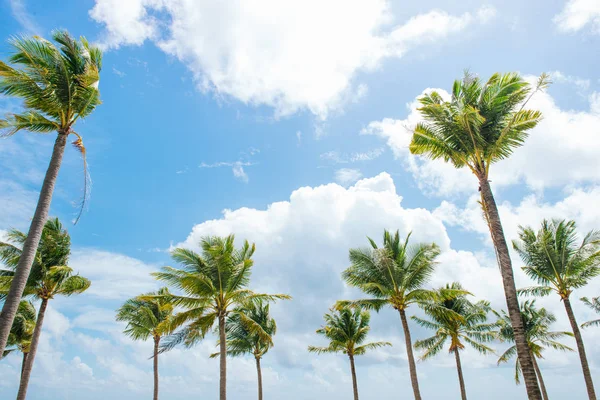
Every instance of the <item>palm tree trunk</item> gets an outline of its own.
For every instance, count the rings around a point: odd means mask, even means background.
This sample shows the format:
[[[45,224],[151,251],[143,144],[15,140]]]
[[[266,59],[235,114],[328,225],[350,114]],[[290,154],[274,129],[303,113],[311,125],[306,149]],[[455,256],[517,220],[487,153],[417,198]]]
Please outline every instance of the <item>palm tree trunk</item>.
[[[256,361],[257,372],[258,382],[258,400],[262,400],[263,398],[262,376],[260,360],[260,357],[255,357]]]
[[[36,208],[15,272],[10,288],[0,315],[0,355],[4,352],[12,324],[14,320],[25,286],[28,279],[33,261],[35,257],[43,229],[46,222],[58,173],[61,165],[68,134],[59,132],[55,142],[49,166],[46,172]]]
[[[528,345],[525,336],[524,328],[519,306],[511,261],[509,251],[504,234],[503,229],[498,211],[489,182],[485,177],[480,177],[479,181],[483,207],[496,253],[502,277],[507,307],[514,333],[517,355],[522,368],[523,376],[529,400],[541,400],[542,398]]]
[[[534,367],[537,375],[539,384],[542,394],[544,400],[549,400],[547,392],[539,366],[536,359],[535,358],[532,353],[532,359],[534,363]]]
[[[42,299],[42,300],[38,314],[37,321],[34,329],[28,357],[23,367],[17,398],[16,400],[25,400],[29,381],[35,357],[41,334],[42,326],[46,310],[48,303],[48,299]]]
[[[352,379],[353,385],[354,400],[359,400],[358,390],[356,373],[355,366],[354,357],[353,355],[349,355],[351,370]]]
[[[572,308],[569,298],[564,298],[563,300],[568,317],[570,323],[573,331],[574,336],[576,341],[581,363],[584,377],[587,389],[589,400],[596,400],[596,396],[592,379],[588,363],[584,345],[582,337],[574,314]]]
[[[226,343],[225,320],[225,314],[220,312],[219,317],[219,334],[220,356],[220,400],[226,400]]]
[[[23,371],[25,367],[27,360],[29,352],[24,352],[23,354],[23,358],[21,372],[21,378],[23,374]]]
[[[399,310],[400,315],[403,327],[406,345],[406,349],[408,358],[409,368],[411,381],[414,394],[415,400],[421,400],[415,361],[413,353],[412,344],[409,328],[406,316],[405,310]]]
[[[461,395],[462,400],[467,400],[466,390],[463,375],[462,369],[461,362],[458,349],[454,349],[455,357],[457,368],[460,387]]]
[[[159,386],[158,360],[158,355],[160,339],[160,336],[156,336],[154,339],[154,358],[153,362],[154,378],[154,393],[153,400],[158,400]]]

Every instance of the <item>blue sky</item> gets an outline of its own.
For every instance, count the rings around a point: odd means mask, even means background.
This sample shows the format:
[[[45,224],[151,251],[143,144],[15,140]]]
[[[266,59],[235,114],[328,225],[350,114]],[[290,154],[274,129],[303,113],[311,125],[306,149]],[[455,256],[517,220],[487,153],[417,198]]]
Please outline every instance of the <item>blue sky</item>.
[[[513,239],[519,223],[536,225],[543,217],[576,218],[582,231],[600,227],[600,173],[596,157],[600,149],[600,82],[597,68],[600,40],[600,4],[596,1],[463,1],[457,4],[439,1],[268,1],[217,3],[208,1],[128,0],[65,1],[1,0],[0,5],[0,39],[23,33],[48,36],[52,29],[63,28],[94,41],[106,49],[100,87],[103,104],[76,129],[85,139],[93,184],[90,205],[78,225],[69,227],[73,244],[72,265],[94,282],[90,292],[76,298],[55,299],[32,380],[30,399],[78,399],[83,389],[87,398],[143,399],[150,394],[149,344],[131,342],[119,334],[122,326],[113,321],[114,311],[124,299],[156,287],[147,273],[169,263],[168,249],[177,244],[194,248],[202,235],[232,233],[258,243],[254,284],[258,289],[291,292],[295,300],[275,307],[280,327],[275,349],[266,359],[266,392],[270,397],[348,399],[349,372],[343,357],[309,356],[304,348],[318,340],[313,333],[327,308],[338,298],[358,295],[340,282],[339,273],[346,265],[347,248],[365,245],[367,234],[379,239],[383,228],[413,231],[417,240],[437,241],[445,251],[432,286],[458,279],[476,295],[502,308],[502,293],[488,237],[476,201],[476,183],[466,172],[408,155],[406,130],[419,119],[413,102],[427,87],[448,90],[467,68],[485,78],[495,71],[518,71],[529,78],[550,71],[554,84],[531,102],[546,118],[512,159],[497,165],[491,176],[509,239]],[[0,229],[27,229],[54,138],[24,133],[0,142]],[[373,338],[391,341],[395,346],[359,360],[359,383],[363,399],[390,399],[410,392],[399,321],[391,311],[373,317]],[[207,358],[215,343],[209,338],[195,350],[169,353],[161,361],[163,399],[180,399],[194,394],[216,399],[217,364]],[[513,385],[511,366],[496,368],[494,358],[467,354],[466,385],[473,398],[525,398],[524,388]],[[74,217],[84,178],[76,152],[69,148],[50,212],[66,222]],[[551,393],[583,397],[583,384],[575,356],[550,353],[542,363]],[[441,399],[459,391],[451,358],[444,355],[418,366],[426,399]],[[253,364],[243,359],[231,362],[231,391],[237,400],[255,397]],[[13,357],[0,364],[0,398],[14,393],[19,359]],[[600,369],[600,333],[585,331],[593,370]],[[564,312],[556,298],[542,302],[560,318],[557,327],[567,328]],[[0,112],[19,110],[19,102],[0,97]],[[598,280],[580,294],[597,295]],[[0,52],[4,60],[10,49],[3,39]],[[578,304],[578,318],[592,317]],[[415,327],[415,337],[427,335]]]

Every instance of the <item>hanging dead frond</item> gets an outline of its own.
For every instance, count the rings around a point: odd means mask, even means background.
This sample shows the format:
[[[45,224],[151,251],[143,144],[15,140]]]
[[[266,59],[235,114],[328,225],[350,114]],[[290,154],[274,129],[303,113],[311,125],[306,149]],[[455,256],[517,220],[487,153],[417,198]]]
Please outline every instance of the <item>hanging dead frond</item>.
[[[72,144],[75,148],[81,154],[83,163],[84,183],[83,194],[80,202],[78,214],[73,223],[77,224],[87,204],[90,195],[91,189],[91,178],[88,169],[87,161],[86,156],[86,149],[83,143],[81,136],[75,132],[70,132],[78,137]]]

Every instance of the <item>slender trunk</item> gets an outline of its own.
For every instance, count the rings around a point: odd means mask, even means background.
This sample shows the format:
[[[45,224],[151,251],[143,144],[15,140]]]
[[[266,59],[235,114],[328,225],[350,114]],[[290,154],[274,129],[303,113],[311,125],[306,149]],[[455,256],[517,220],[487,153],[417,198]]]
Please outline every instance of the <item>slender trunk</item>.
[[[589,400],[596,400],[596,396],[594,388],[593,382],[588,363],[584,345],[582,337],[574,314],[572,308],[569,298],[563,299],[568,318],[571,325],[576,342],[581,363]]]
[[[260,357],[257,356],[255,357],[256,361],[257,372],[258,382],[258,400],[262,400],[263,398],[262,376],[260,360]]]
[[[461,362],[458,349],[454,349],[455,358],[457,367],[459,381],[462,400],[467,400],[466,390],[463,375],[462,369]]]
[[[353,386],[354,400],[359,400],[358,390],[356,372],[355,366],[354,357],[353,355],[349,355],[351,370],[352,380]]]
[[[33,333],[29,354],[23,367],[17,398],[16,400],[25,400],[29,381],[35,357],[41,334],[42,327],[46,310],[48,303],[48,299],[43,299],[41,303],[35,327]]]
[[[544,400],[549,400],[547,392],[539,366],[536,359],[535,358],[532,353],[532,358],[537,376],[539,384],[542,394]]]
[[[488,180],[480,177],[479,181],[483,207],[496,253],[502,277],[507,307],[514,333],[518,359],[520,363],[529,400],[541,400],[542,398],[528,345],[525,336],[524,328],[519,306],[511,261],[508,247],[506,241],[497,207]]]
[[[220,312],[219,317],[219,334],[220,356],[220,400],[226,400],[226,350],[226,343],[225,320],[225,314]]]
[[[4,352],[11,327],[17,311],[31,268],[48,214],[54,189],[55,184],[62,161],[67,138],[67,134],[59,132],[55,142],[49,166],[46,172],[36,208],[15,272],[10,288],[0,315],[0,355]]]
[[[400,315],[403,327],[406,345],[410,375],[413,390],[414,394],[415,400],[421,400],[415,361],[413,353],[412,344],[409,328],[406,316],[405,310],[399,310]]]
[[[24,352],[23,354],[23,358],[21,372],[21,378],[23,375],[23,371],[25,367],[27,360],[29,352]]]
[[[158,360],[158,355],[160,339],[160,336],[155,336],[154,339],[154,355],[153,359],[154,381],[154,393],[153,400],[158,400],[159,386]]]

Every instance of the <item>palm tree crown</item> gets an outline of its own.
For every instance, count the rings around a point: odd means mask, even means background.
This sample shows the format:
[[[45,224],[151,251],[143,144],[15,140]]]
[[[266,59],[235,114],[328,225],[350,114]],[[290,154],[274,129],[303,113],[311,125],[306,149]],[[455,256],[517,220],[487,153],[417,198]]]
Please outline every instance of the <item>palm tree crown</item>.
[[[155,338],[170,334],[172,331],[172,324],[174,307],[172,303],[168,301],[171,294],[167,288],[162,288],[155,292],[148,293],[128,300],[118,309],[116,320],[128,322],[124,333],[128,336],[135,340],[146,340],[151,337]]]
[[[18,351],[24,354],[29,353],[34,330],[36,323],[36,310],[33,304],[29,301],[23,300],[20,304],[11,329],[7,344],[7,348],[2,355],[2,358],[14,351]]]
[[[600,297],[596,297],[591,299],[586,298],[588,297],[584,297],[580,300],[597,313],[599,313],[600,315]],[[600,326],[600,319],[595,319],[597,320],[592,320],[584,323],[583,325],[582,323],[582,328],[584,328],[592,326]]]

